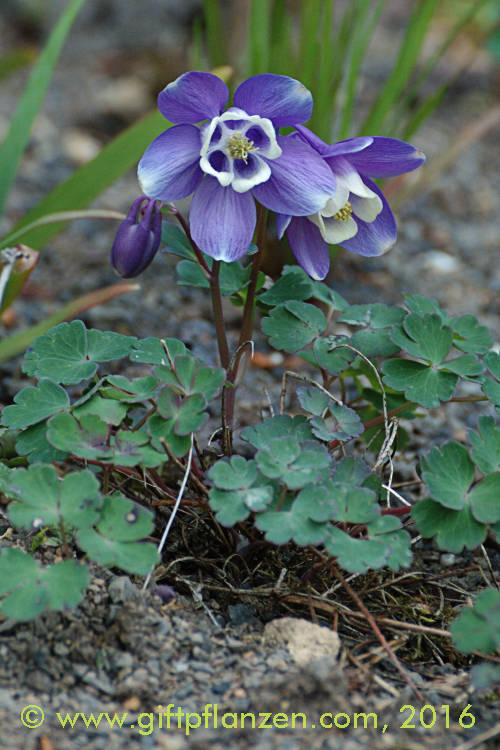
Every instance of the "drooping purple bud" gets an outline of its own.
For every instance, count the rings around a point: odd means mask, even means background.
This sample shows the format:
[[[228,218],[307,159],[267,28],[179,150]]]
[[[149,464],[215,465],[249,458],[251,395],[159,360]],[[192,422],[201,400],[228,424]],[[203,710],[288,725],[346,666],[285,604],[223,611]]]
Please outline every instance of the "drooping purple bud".
[[[111,263],[114,269],[124,278],[134,277],[140,274],[152,261],[159,247],[161,240],[161,230],[162,218],[158,201],[150,199],[145,196],[141,196],[134,201],[125,219],[119,226],[111,251]],[[147,205],[141,207],[145,200]]]

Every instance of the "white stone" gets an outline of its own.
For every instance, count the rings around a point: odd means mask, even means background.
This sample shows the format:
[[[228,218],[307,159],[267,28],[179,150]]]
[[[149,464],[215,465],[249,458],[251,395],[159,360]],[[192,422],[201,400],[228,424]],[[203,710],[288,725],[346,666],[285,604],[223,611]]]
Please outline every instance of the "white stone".
[[[340,646],[340,640],[337,633],[323,626],[319,626],[304,619],[288,617],[274,619],[266,625],[264,631],[264,640],[268,643],[286,647],[294,661],[300,666],[305,666],[313,662],[327,660],[334,662],[337,658]]]

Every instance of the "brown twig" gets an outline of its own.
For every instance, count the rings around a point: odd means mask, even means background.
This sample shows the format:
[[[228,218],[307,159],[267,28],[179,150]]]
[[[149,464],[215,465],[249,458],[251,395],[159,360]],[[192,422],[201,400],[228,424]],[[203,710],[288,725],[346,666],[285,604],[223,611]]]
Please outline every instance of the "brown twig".
[[[356,604],[367,620],[376,636],[392,662],[405,681],[412,689],[419,700],[424,701],[424,698],[405,668],[404,668],[379,628],[377,623],[373,616],[363,603],[358,595],[346,580],[336,566],[331,562],[330,567],[331,571],[342,584],[346,591]]]

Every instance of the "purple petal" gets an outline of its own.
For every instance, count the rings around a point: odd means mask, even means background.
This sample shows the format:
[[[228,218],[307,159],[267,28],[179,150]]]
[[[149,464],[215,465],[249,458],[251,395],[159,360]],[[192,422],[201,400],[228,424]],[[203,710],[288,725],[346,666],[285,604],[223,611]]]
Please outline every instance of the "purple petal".
[[[194,71],[182,75],[165,87],[158,97],[158,107],[163,116],[172,123],[195,123],[218,116],[225,107],[228,97],[228,89],[225,83],[219,78],[211,73]]]
[[[341,155],[347,153],[357,152],[365,148],[372,143],[373,137],[363,137],[353,138],[338,142],[332,145],[326,143],[308,128],[302,125],[297,125],[296,129],[302,139],[307,142],[324,157]]]
[[[325,278],[328,272],[330,264],[330,259],[328,246],[322,238],[319,229],[308,219],[304,217],[294,217],[291,222],[287,230],[287,236],[290,246],[295,257],[300,266],[315,280],[321,280]]]
[[[237,89],[234,96],[234,105],[251,115],[255,114],[271,119],[275,127],[289,126],[307,121],[312,114],[313,100],[310,91],[298,81],[287,76],[268,74],[260,74],[252,77],[243,82]]]
[[[216,260],[230,262],[238,259],[246,253],[251,242],[256,222],[256,213],[254,200],[250,192],[237,193],[230,187],[221,187],[218,180],[207,175],[196,191],[191,202],[190,215],[191,236],[201,250]]]
[[[171,128],[160,135],[150,144],[139,163],[138,168],[138,177],[143,191],[148,197],[167,201],[181,199],[191,194],[200,182],[203,173],[198,164],[200,155],[200,131],[194,125],[179,125]]]
[[[401,140],[376,136],[378,137],[373,137],[373,143],[358,153],[348,156],[350,162],[357,168],[360,173],[373,177],[393,177],[414,170],[423,164],[425,160],[425,155],[413,146]]]
[[[272,172],[268,181],[253,188],[253,193],[257,200],[269,209],[278,213],[300,216],[313,214],[322,209],[330,196],[335,192],[336,182],[334,174],[318,153],[307,144],[297,135],[278,136],[277,140],[283,152],[280,157],[269,162]]]
[[[383,204],[383,208],[381,212],[374,221],[369,223],[356,219],[358,230],[357,234],[351,239],[342,242],[341,246],[350,251],[360,255],[368,257],[381,255],[385,253],[395,244],[397,236],[397,230],[395,218],[385,198],[377,186],[369,178],[364,178],[364,181],[371,190],[378,194],[381,199]]]
[[[370,136],[366,136],[364,137],[357,137],[344,140],[328,146],[327,149],[323,155],[326,157],[331,156],[340,156],[340,155],[357,153],[364,150],[372,144],[374,138]]]
[[[292,216],[283,214],[276,214],[276,229],[278,238],[281,239],[289,225],[292,218]]]

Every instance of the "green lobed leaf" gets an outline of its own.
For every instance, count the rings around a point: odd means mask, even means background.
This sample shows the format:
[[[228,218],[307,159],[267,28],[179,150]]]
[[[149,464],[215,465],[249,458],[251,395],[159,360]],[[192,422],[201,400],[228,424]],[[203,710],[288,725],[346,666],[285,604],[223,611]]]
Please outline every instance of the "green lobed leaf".
[[[390,359],[382,363],[383,382],[391,388],[404,393],[408,401],[413,401],[425,407],[431,408],[439,406],[441,401],[446,401],[452,396],[458,377],[455,373],[435,370],[425,364],[411,360],[397,359]]]
[[[466,505],[462,510],[451,510],[435,502],[430,497],[416,503],[412,508],[411,513],[422,536],[427,538],[435,536],[439,548],[458,554],[465,548],[473,549],[482,543],[486,535],[486,527],[475,519],[471,512],[470,506]]]
[[[219,285],[222,296],[227,296],[238,293],[246,287],[250,281],[251,265],[244,266],[238,261],[221,264],[219,276]],[[203,288],[209,288],[210,284],[198,261],[182,260],[177,265],[176,270],[178,278],[178,284]],[[206,257],[207,266],[211,267],[212,262],[211,258]]]
[[[405,317],[406,313],[402,308],[395,306],[391,306],[379,303],[371,303],[373,304],[350,305],[344,310],[338,320],[338,322],[344,322],[355,325],[376,329],[391,327],[395,324],[402,322]]]
[[[325,282],[315,281],[313,283],[313,290],[312,297],[324,303],[335,310],[342,311],[348,307],[348,302],[336,291],[328,286]]]
[[[46,434],[47,432],[47,426],[46,422],[40,422],[21,431],[18,436],[16,442],[16,450],[18,455],[27,457],[29,463],[51,463],[54,461],[62,461],[70,455],[68,452],[57,449],[48,442]]]
[[[45,568],[40,568],[36,561],[18,548],[9,548],[0,552],[0,595],[7,594],[0,608],[4,616],[21,621],[27,621],[33,619],[47,609],[61,610],[76,606],[82,600],[83,592],[90,582],[90,574],[87,568],[74,560],[66,560]]]
[[[72,527],[81,528],[91,526],[97,519],[102,502],[97,480],[90,470],[70,473],[60,480],[54,467],[50,465],[37,464],[26,469],[16,469],[10,474],[7,486],[7,492],[14,492],[14,500],[9,506],[9,517],[15,525],[30,529],[38,529],[43,526],[55,526],[62,522]]]
[[[316,307],[308,303],[292,300],[281,304],[270,311],[269,316],[262,319],[262,328],[265,334],[270,337],[270,344],[277,349],[292,352],[296,352],[315,338],[320,332],[324,331],[327,325],[326,319],[322,311]]]
[[[179,262],[176,267],[177,283],[182,286],[189,286],[208,289],[210,287],[210,283],[198,262],[184,259]]]
[[[410,567],[412,560],[412,555],[410,543],[411,541],[409,534],[402,529],[401,520],[390,515],[378,516],[374,521],[365,524],[370,538],[379,539],[385,543],[390,552],[389,556],[384,564],[392,570],[395,571],[403,567]]]
[[[489,352],[484,359],[485,364],[496,380],[490,378],[486,378],[482,386],[482,389],[486,396],[495,404],[497,411],[500,411],[500,383],[496,381],[500,381],[500,353],[493,352]]]
[[[476,520],[485,523],[489,523],[493,524],[500,521],[500,472],[498,473],[490,474],[485,477],[475,486],[470,491],[469,496],[469,500],[473,514]]]
[[[105,379],[112,387],[101,387],[99,391],[109,398],[105,400],[114,399],[126,403],[140,403],[154,397],[159,386],[159,382],[157,378],[152,375],[136,378],[132,380],[122,375],[110,375]]]
[[[449,315],[441,308],[436,300],[416,294],[411,295],[406,293],[403,294],[406,305],[411,312],[421,316],[428,314],[433,314],[438,315],[443,323],[447,324],[449,321]]]
[[[311,425],[314,435],[321,440],[328,442],[336,439],[338,440],[345,441],[360,435],[364,432],[364,426],[358,413],[353,409],[344,405],[335,403],[330,405],[329,409],[330,417],[316,417],[311,420]]]
[[[162,243],[167,251],[184,258],[188,260],[196,260],[196,256],[192,247],[184,231],[178,226],[170,221],[162,221]]]
[[[131,361],[156,365],[168,365],[168,360],[166,352],[161,340],[153,337],[137,340],[134,344],[130,353],[129,357]],[[185,346],[179,339],[167,338],[164,340],[172,359],[176,356],[188,352]]]
[[[453,343],[455,347],[465,352],[475,354],[482,354],[487,352],[491,347],[493,343],[491,336],[487,328],[479,324],[478,320],[473,315],[469,314],[451,320],[450,322],[454,332],[454,336]]]
[[[369,568],[377,569],[383,566],[389,557],[391,551],[382,539],[355,539],[337,527],[331,527],[324,543],[325,548],[329,554],[336,557],[343,568],[352,573],[365,573]]]
[[[165,454],[163,450],[156,450],[150,443],[150,438],[148,433],[144,430],[120,430],[111,438],[110,445],[112,453],[104,459],[105,462],[127,467],[139,466],[144,467],[153,467],[158,466],[165,462]]]
[[[108,566],[116,566],[137,575],[147,575],[156,563],[158,558],[155,546],[141,540],[152,532],[154,524],[152,513],[126,498],[120,492],[113,495],[105,497],[100,517],[95,529],[86,529],[79,532],[77,536],[78,544],[86,553],[100,564]]]
[[[95,395],[86,402],[73,410],[73,414],[79,421],[85,414],[92,414],[96,415],[104,422],[110,425],[117,426],[122,422],[126,415],[127,411],[127,406],[119,401],[109,398],[103,398],[99,395]]]
[[[112,457],[112,451],[108,444],[109,426],[96,415],[92,414],[85,414],[78,420],[69,413],[57,414],[48,421],[47,428],[47,438],[51,445],[60,450],[65,450],[79,457],[94,460],[104,460]]]
[[[500,591],[491,588],[482,591],[476,598],[474,606],[464,609],[456,620],[452,623],[450,628],[454,644],[458,650],[464,653],[470,653],[477,650],[487,653],[493,652],[500,647]]]
[[[263,484],[240,490],[233,490],[229,491],[212,488],[209,494],[209,503],[211,507],[216,513],[217,520],[224,526],[233,526],[237,523],[244,520],[253,512],[259,513],[267,508],[273,500],[274,494],[274,490],[272,486],[268,484]]]
[[[266,419],[262,422],[249,427],[244,428],[241,433],[241,438],[249,443],[258,449],[266,448],[270,440],[277,437],[292,436],[299,441],[309,440],[313,438],[313,434],[309,424],[305,416],[299,415],[292,417],[289,415],[278,415]]]
[[[360,351],[367,357],[384,356],[392,356],[400,351],[399,347],[392,341],[389,330],[384,329],[372,330],[368,329],[366,330],[356,331],[351,338],[351,344]]]
[[[208,418],[208,414],[205,410],[207,405],[206,400],[202,394],[198,393],[188,397],[184,398],[179,394],[167,387],[163,389],[158,400],[158,411],[160,415],[167,419],[173,420],[175,434],[182,436],[198,431]]]
[[[328,338],[319,338],[314,342],[313,349],[314,357],[316,362],[319,367],[325,369],[330,375],[337,375],[344,371],[357,355],[346,347],[341,345],[343,341],[350,343],[348,339],[344,337],[340,338],[330,337]]]
[[[205,362],[189,353],[173,357],[174,368],[159,365],[155,369],[155,375],[163,382],[180,388],[185,395],[201,394],[208,400],[212,399],[225,381],[225,371],[221,368],[214,368],[207,366]]]
[[[331,400],[327,394],[317,388],[313,387],[306,388],[304,387],[297,388],[297,397],[303,409],[313,415],[320,416],[325,410],[331,402]]]
[[[104,332],[95,329],[87,330],[81,320],[75,320],[70,323],[62,323],[51,329],[48,333],[37,338],[34,342],[31,350],[26,353],[22,370],[31,376],[50,379],[55,382],[66,384],[78,383],[93,376],[97,369],[98,363],[122,358],[128,356],[136,338],[108,331]]]
[[[437,314],[426,315],[408,314],[400,326],[396,325],[392,328],[391,337],[394,343],[412,356],[424,359],[434,365],[440,365],[447,355],[452,345],[453,335],[452,329],[443,324],[440,318]]]
[[[258,296],[258,301],[272,307],[291,300],[303,301],[308,299],[313,296],[314,283],[301,267],[297,266],[284,266],[281,276],[271,287]]]
[[[326,524],[313,522],[308,516],[304,508],[288,499],[279,510],[275,510],[276,504],[268,510],[257,515],[255,521],[257,528],[264,532],[267,540],[275,544],[285,544],[292,541],[301,546],[314,545],[320,544],[324,539],[327,533],[327,528]]]
[[[187,454],[191,445],[190,435],[179,436],[174,432],[175,422],[173,419],[165,419],[159,415],[155,414],[147,420],[147,430],[150,436],[153,447],[160,451],[164,450],[163,441],[166,443],[170,451],[177,457],[181,457]]]
[[[454,359],[448,360],[442,364],[440,369],[446,370],[454,373],[464,378],[468,378],[475,379],[483,373],[483,366],[480,360],[472,354],[464,354]]]
[[[497,380],[500,380],[500,353],[494,352],[489,352],[484,359],[485,364],[489,370]]]
[[[255,459],[259,470],[267,477],[271,479],[279,479],[290,489],[298,489],[310,483],[326,479],[331,472],[332,462],[331,456],[323,445],[316,441],[305,441],[300,443],[292,436],[272,438],[265,448],[261,448],[257,453]]]
[[[474,477],[474,466],[464,445],[452,442],[444,445],[440,448],[434,448],[422,461],[422,476],[428,487],[433,499],[449,509],[460,510],[465,506],[469,489]]]
[[[217,521],[226,526],[231,526],[246,519],[253,512],[261,512],[272,502],[274,494],[273,486],[258,472],[255,460],[247,460],[240,456],[233,456],[230,460],[222,459],[216,462],[208,473],[209,478],[216,486],[209,491],[209,504],[216,513]]]
[[[14,403],[5,407],[2,413],[2,422],[5,426],[16,429],[22,429],[46,419],[51,416],[68,408],[70,404],[66,391],[59,385],[48,379],[41,379],[37,386],[28,386],[17,393],[14,397]],[[63,445],[60,450],[65,450]]]
[[[470,431],[468,435],[469,442],[472,446],[471,455],[474,462],[483,474],[487,474],[500,470],[500,429],[495,426],[495,421],[493,417],[485,416],[481,416],[478,420],[478,432]]]
[[[495,406],[496,410],[500,412],[500,383],[497,382],[490,378],[485,378],[485,379],[482,385],[482,389],[484,393],[491,401]]]
[[[212,467],[208,473],[209,478],[219,489],[230,490],[248,488],[253,484],[258,475],[257,467],[254,460],[247,460],[241,456],[234,456],[228,460],[223,459],[216,462]]]
[[[293,505],[314,522],[323,522],[331,520],[352,523],[366,523],[375,519],[380,512],[375,493],[365,487],[358,487],[350,483],[328,479],[314,484],[309,484],[300,491]]]

